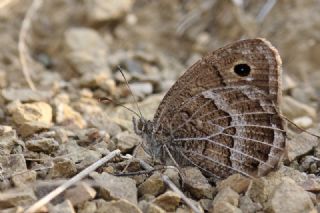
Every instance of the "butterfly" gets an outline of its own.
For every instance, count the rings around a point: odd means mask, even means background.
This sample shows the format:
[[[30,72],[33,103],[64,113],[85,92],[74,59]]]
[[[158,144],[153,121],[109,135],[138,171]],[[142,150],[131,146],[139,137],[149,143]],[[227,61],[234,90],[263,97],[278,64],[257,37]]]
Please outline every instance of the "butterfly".
[[[279,104],[281,97],[281,59],[277,50],[266,39],[258,38],[238,41],[208,54],[191,66],[176,82],[165,95],[158,108],[152,121],[146,119],[142,117],[134,121],[135,132],[143,138],[145,150],[155,159],[167,165],[171,164],[181,166],[193,165],[197,167],[206,174],[221,179],[237,173],[250,177],[259,177],[265,175],[276,167],[283,156],[286,136],[285,125],[280,113]]]

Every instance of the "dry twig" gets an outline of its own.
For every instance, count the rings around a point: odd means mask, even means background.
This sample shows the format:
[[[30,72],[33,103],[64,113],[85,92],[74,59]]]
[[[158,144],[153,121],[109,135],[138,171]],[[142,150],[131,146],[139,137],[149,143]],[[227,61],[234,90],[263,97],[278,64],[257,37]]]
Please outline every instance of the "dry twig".
[[[29,86],[32,90],[36,90],[35,86],[30,76],[30,70],[28,66],[28,62],[32,61],[26,42],[27,37],[31,24],[31,22],[38,9],[40,8],[43,2],[43,0],[33,0],[32,4],[29,8],[22,23],[21,30],[20,30],[18,47],[19,51],[20,61],[22,67],[22,71],[27,82]]]
[[[196,213],[201,213],[201,212],[190,200],[190,199],[185,196],[183,192],[181,192],[181,190],[172,182],[168,176],[164,175],[162,175],[162,178],[164,182],[168,185],[171,190],[178,194],[185,203]]]
[[[261,23],[266,17],[272,9],[276,3],[278,1],[276,0],[267,0],[265,4],[264,4],[256,18],[257,22]]]
[[[102,165],[111,159],[120,154],[120,150],[114,150],[114,151],[110,153],[106,156],[91,165],[63,184],[42,198],[26,210],[25,213],[33,213],[37,211],[40,208],[45,205],[65,190],[69,187],[73,185],[85,177],[91,172],[95,170]]]

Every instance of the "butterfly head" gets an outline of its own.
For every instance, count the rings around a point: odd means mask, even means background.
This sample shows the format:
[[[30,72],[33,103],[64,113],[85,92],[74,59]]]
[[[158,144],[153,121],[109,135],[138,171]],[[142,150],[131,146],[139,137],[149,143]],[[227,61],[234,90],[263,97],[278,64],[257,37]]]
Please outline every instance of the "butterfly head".
[[[160,158],[162,150],[162,148],[161,144],[156,141],[153,135],[153,122],[142,117],[140,117],[137,121],[136,118],[133,118],[133,122],[135,133],[143,138],[143,141],[142,146],[146,153],[149,154],[154,162],[160,162]]]

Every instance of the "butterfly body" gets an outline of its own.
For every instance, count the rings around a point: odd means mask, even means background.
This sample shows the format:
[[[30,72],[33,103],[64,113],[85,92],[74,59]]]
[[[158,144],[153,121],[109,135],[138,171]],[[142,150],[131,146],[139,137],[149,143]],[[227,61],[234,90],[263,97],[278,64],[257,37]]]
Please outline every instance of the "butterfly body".
[[[281,60],[277,51],[270,43],[263,39],[250,39],[239,41],[210,53],[190,67],[177,81],[167,93],[160,104],[152,121],[147,121],[142,118],[136,123],[136,132],[144,138],[147,148],[154,158],[166,164],[174,162],[180,166],[189,165],[196,166],[207,174],[220,178],[224,178],[234,173],[238,173],[252,177],[263,176],[276,167],[282,156],[285,144],[285,138],[284,123],[279,113],[278,107],[281,96]]]

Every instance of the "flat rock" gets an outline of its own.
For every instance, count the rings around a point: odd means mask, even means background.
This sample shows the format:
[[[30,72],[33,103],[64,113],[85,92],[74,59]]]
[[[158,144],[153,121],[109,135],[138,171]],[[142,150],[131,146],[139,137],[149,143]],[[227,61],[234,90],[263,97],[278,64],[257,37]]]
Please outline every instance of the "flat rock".
[[[26,146],[28,149],[28,150],[36,152],[43,152],[49,154],[59,149],[59,144],[55,139],[51,138],[41,138],[39,139],[33,139],[26,141]]]
[[[91,176],[95,182],[99,185],[100,196],[106,200],[119,199],[124,199],[129,201],[134,204],[137,204],[137,192],[136,183],[133,179],[125,177],[117,177],[104,172],[104,173],[101,174],[95,173],[90,174],[90,178]]]
[[[153,200],[153,203],[157,205],[163,209],[167,211],[175,211],[179,205],[181,199],[179,195],[174,192],[170,191],[168,191],[163,194],[162,194]]]
[[[148,194],[152,195],[157,196],[165,191],[166,189],[165,183],[163,181],[160,174],[159,173],[155,173],[145,180],[146,181],[139,185],[138,190],[139,195],[143,195]]]
[[[285,74],[282,77],[282,83],[283,81],[282,89],[283,91],[287,91],[292,89],[296,87],[297,87],[297,82],[294,81],[289,75]]]
[[[37,174],[36,171],[30,170],[23,172],[12,176],[12,181],[15,187],[21,187],[36,181]]]
[[[30,121],[37,121],[47,123],[51,123],[52,119],[52,107],[48,104],[45,102],[36,102],[32,103],[28,103],[19,105],[12,114],[13,114],[13,119],[16,124],[23,124]]]
[[[138,104],[143,116],[147,119],[152,119],[155,112],[159,105],[159,104],[163,97],[163,95],[153,95],[148,97],[141,102],[138,103]],[[115,111],[114,109],[111,115],[112,120],[121,126],[125,129],[131,131],[133,130],[132,117],[133,117],[132,112],[128,111],[129,110],[122,108],[124,107],[117,107]],[[125,106],[132,109],[136,109],[136,105],[134,104],[125,104]]]
[[[207,198],[211,198],[212,200],[212,195],[214,190],[212,186],[208,183],[208,181],[203,175],[199,169],[195,167],[187,167],[182,170],[185,172],[186,178],[185,182],[186,188],[186,190],[190,192],[194,198],[195,197],[196,199]]]
[[[24,208],[19,206],[20,207],[8,208],[1,210],[1,213],[22,213],[24,210]],[[41,210],[45,209],[43,208],[38,211],[41,212]]]
[[[82,76],[79,83],[83,87],[87,87],[97,89],[95,88],[100,88],[105,91],[109,94],[114,94],[116,89],[116,84],[114,80],[110,78],[110,73],[108,72],[102,72],[98,73],[87,73]]]
[[[9,126],[0,126],[0,154],[3,155],[10,154],[12,149],[14,146],[16,142],[17,138],[16,131],[11,128],[13,127]]]
[[[203,210],[208,211],[212,208],[212,200],[210,199],[204,198],[206,199],[201,199],[199,200],[199,204],[200,204]]]
[[[6,72],[4,70],[0,70],[0,88],[2,89],[6,87],[7,85],[7,81],[8,83]]]
[[[144,96],[148,95],[152,94],[153,90],[153,87],[151,83],[147,82],[142,82],[144,83],[130,83],[130,85],[129,85],[131,89],[135,95],[141,97],[146,97]]]
[[[213,201],[213,206],[220,202],[225,202],[229,203],[234,206],[238,206],[239,202],[239,198],[240,198],[239,194],[229,187],[225,187],[220,191],[218,193],[215,197]]]
[[[178,187],[180,187],[181,183],[180,185],[180,178],[181,180],[179,172],[177,169],[169,168],[168,168],[163,172],[163,176],[164,175],[168,176],[171,181]]]
[[[130,151],[141,142],[141,137],[133,133],[129,133],[128,131],[123,131],[125,132],[120,132],[120,133],[116,135],[115,139],[116,147],[123,153],[129,152]]]
[[[234,206],[227,202],[223,201],[218,203],[213,207],[213,213],[242,213],[241,209],[238,208]]]
[[[139,208],[143,211],[141,212],[148,213],[166,213],[166,211],[158,206],[150,202],[148,202],[144,200],[143,200],[139,202]]]
[[[57,104],[56,109],[56,117],[55,119],[58,124],[71,128],[71,129],[76,128],[76,129],[79,128],[81,129],[85,127],[86,125],[86,121],[82,118],[81,114],[68,105],[63,103],[59,103],[61,104]]]
[[[251,180],[250,179],[239,174],[235,174],[228,177],[228,178],[221,181],[217,183],[217,187],[218,191],[221,191],[223,188],[228,187],[229,187],[238,193],[242,193],[246,192],[251,182]]]
[[[102,155],[99,152],[87,149],[78,145],[76,141],[72,140],[69,140],[68,143],[62,144],[59,146],[59,150],[57,154],[59,156],[64,155],[66,159],[67,158],[71,160],[74,164],[77,164],[77,169],[82,169],[92,163],[92,161],[100,159]]]
[[[74,137],[75,135],[75,133],[62,127],[57,126],[53,126],[55,127],[52,127],[52,129],[55,133],[54,138],[60,143],[58,144],[63,144],[68,142],[69,138],[70,137]]]
[[[80,204],[77,208],[78,211],[76,212],[81,213],[96,213],[97,209],[97,205],[96,204],[94,201],[86,201],[88,202],[84,202],[81,206]]]
[[[103,113],[95,114],[91,114],[93,115],[89,118],[87,118],[89,128],[90,127],[94,127],[105,131],[111,136],[115,136],[121,132],[121,129],[119,125],[114,121],[104,112]]]
[[[70,200],[70,201],[74,207],[75,206],[85,202],[91,200],[95,197],[96,193],[95,189],[94,189],[90,186],[87,184],[83,182],[81,182],[73,188],[66,190],[66,192],[64,194],[65,199]]]
[[[56,178],[67,178],[71,177],[76,174],[77,170],[75,163],[69,159],[65,158],[55,158],[53,161],[53,166],[50,170],[49,168],[49,174],[48,172],[47,178],[53,179]]]
[[[73,207],[71,202],[69,200],[65,200],[65,201],[50,208],[49,209],[49,213],[75,213],[75,211]]]
[[[93,23],[106,21],[118,19],[124,16],[131,8],[134,2],[133,0],[125,0],[119,1],[115,0],[111,0],[107,2],[103,0],[89,0],[85,2],[88,20]]]
[[[79,27],[77,28],[71,28],[65,32],[65,39],[64,43],[66,48],[66,57],[68,61],[74,68],[77,72],[81,74],[92,73],[97,73],[104,72],[110,74],[110,71],[107,65],[107,47],[102,37],[98,33],[98,32],[90,28]]]
[[[301,116],[303,117],[299,117],[292,120],[294,124],[295,124],[301,128],[304,129],[308,129],[313,126],[313,121],[311,117],[307,116]]]
[[[254,213],[262,210],[263,207],[262,206],[260,203],[256,203],[252,201],[250,197],[246,195],[242,196],[241,195],[239,202],[239,208],[243,211],[241,212],[250,213]]]
[[[320,141],[317,137],[313,136],[306,132],[302,132],[290,140],[287,140],[286,145],[286,154],[289,161],[292,161],[298,157],[304,155],[310,151],[314,148],[319,145]],[[310,130],[311,132],[313,131],[311,130]]]
[[[23,154],[15,154],[13,155],[4,155],[0,156],[1,175],[5,177],[6,178],[8,178],[13,176],[17,174],[23,173],[23,172],[27,171],[27,167],[25,159]]]
[[[289,96],[284,96],[283,99],[281,108],[284,115],[286,115],[289,119],[293,119],[298,117],[307,116],[311,117],[312,119],[316,119],[317,115],[316,110],[312,107],[296,100]]]
[[[301,187],[296,184],[292,179],[288,178],[283,178],[281,182],[274,190],[268,201],[267,208],[268,208],[270,212],[279,213],[285,212],[296,213],[301,213],[305,212],[306,213],[311,211],[315,208],[310,197],[308,193]]]
[[[249,194],[252,199],[257,202],[264,203],[268,198],[276,186],[281,182],[283,177],[288,177],[292,179],[300,186],[304,189],[308,191],[316,192],[320,191],[320,179],[312,174],[308,175],[304,173],[290,167],[282,166],[277,170],[268,174],[267,176],[256,179],[254,179],[251,187],[249,191]]]
[[[38,91],[40,90],[35,91],[30,89],[25,88],[21,89],[12,88],[2,89],[2,95],[6,101],[14,101],[18,100],[22,102],[42,101],[44,101],[48,100],[52,97],[53,93],[50,91],[49,90],[45,91]]]
[[[119,200],[103,203],[103,205],[102,205],[98,208],[97,209],[96,213],[129,213],[127,212],[134,213],[142,213],[142,212],[138,207],[138,206],[132,203],[127,200],[123,199],[119,199]]]
[[[29,135],[38,131],[42,129],[47,129],[52,126],[52,109],[50,105],[44,102],[35,102],[33,103],[21,104],[16,107],[12,112],[12,116],[14,121],[18,126],[18,132],[24,136],[25,136]]]
[[[0,209],[11,208],[11,207],[26,206],[33,204],[37,199],[32,189],[28,188],[21,188],[17,189],[11,190],[4,192],[0,192]]]

